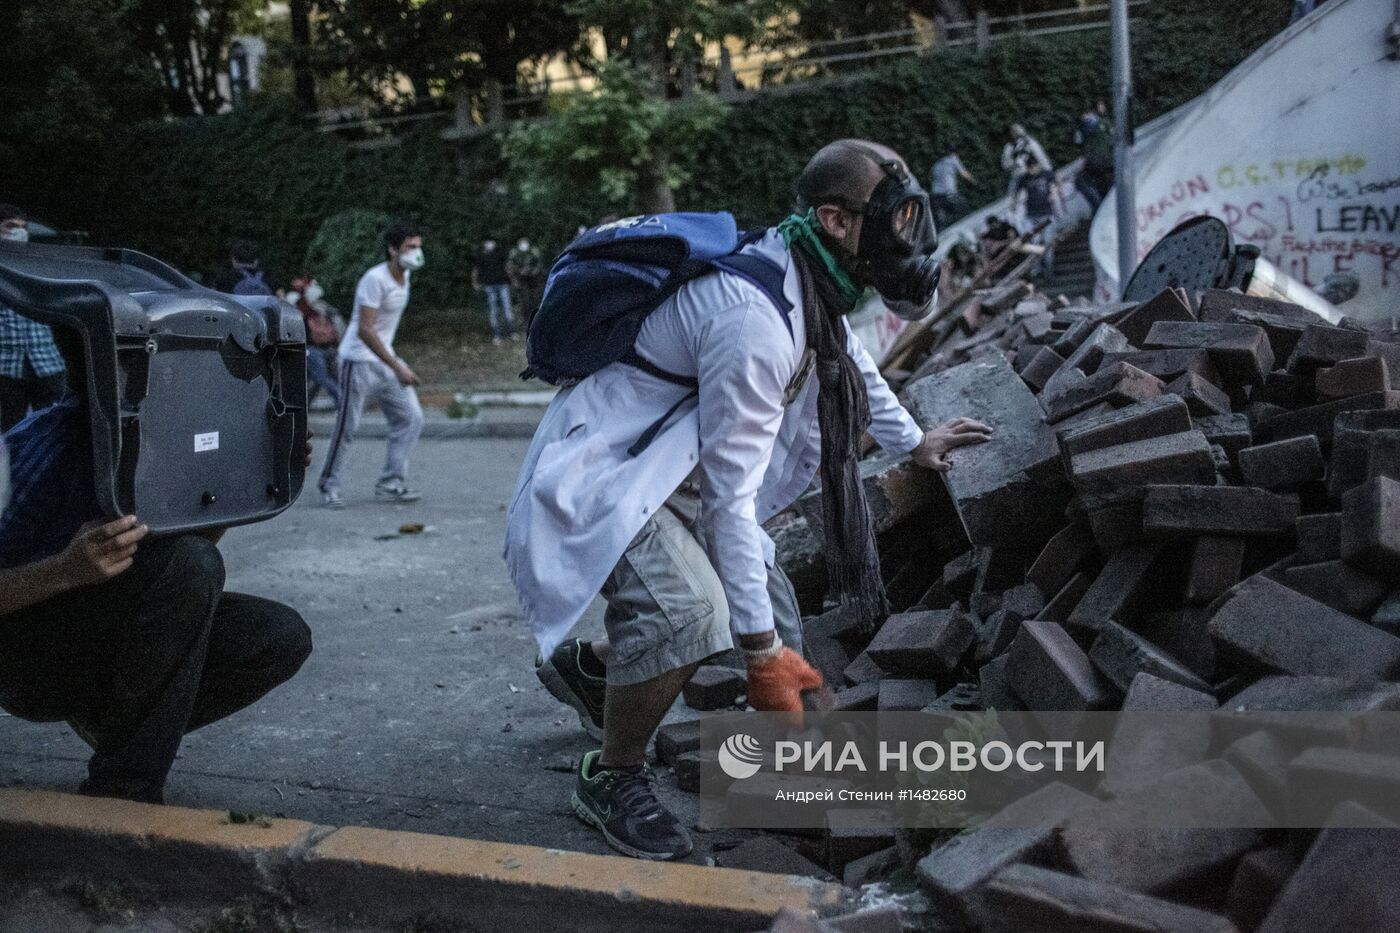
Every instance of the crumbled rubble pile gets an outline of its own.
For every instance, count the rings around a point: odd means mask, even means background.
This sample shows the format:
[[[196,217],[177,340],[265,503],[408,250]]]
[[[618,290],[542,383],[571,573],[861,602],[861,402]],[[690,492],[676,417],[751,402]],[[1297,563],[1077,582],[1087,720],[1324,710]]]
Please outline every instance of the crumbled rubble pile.
[[[954,469],[940,479],[900,458],[879,456],[864,464],[894,614],[872,635],[861,633],[839,609],[822,609],[820,501],[810,495],[771,529],[807,612],[807,654],[836,689],[838,710],[1162,710],[1336,710],[1400,708],[1400,334],[1343,321],[1335,327],[1299,306],[1214,289],[1195,296],[1171,289],[1137,305],[1056,306],[1018,280],[979,293],[907,345],[886,375],[925,428],[964,414],[993,425],[992,441],[953,453]],[[1291,751],[1263,733],[1243,734],[1217,758],[1178,768],[1169,747],[1148,748],[1136,768],[1116,769],[1091,793],[1054,784],[1015,805],[1065,815],[1052,829],[997,828],[997,818],[928,851],[909,852],[908,840],[833,823],[824,844],[827,869],[855,884],[893,863],[912,864],[940,922],[976,930],[1249,931],[1383,930],[1400,924],[1400,832],[1357,802],[1339,805],[1346,829],[1274,831],[1214,829],[1111,831],[1076,826],[1075,811],[1184,799],[1217,799],[1244,810],[1275,807],[1289,789],[1255,777]],[[1400,798],[1400,761],[1338,748],[1282,768],[1289,775],[1316,768],[1374,772],[1379,794]]]

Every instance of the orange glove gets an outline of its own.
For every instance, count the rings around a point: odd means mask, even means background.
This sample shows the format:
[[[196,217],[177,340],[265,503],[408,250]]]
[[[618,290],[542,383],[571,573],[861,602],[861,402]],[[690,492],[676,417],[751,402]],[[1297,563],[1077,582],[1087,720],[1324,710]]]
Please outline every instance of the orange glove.
[[[823,687],[823,676],[808,664],[802,657],[790,648],[784,646],[777,656],[767,661],[750,663],[748,667],[748,703],[759,711],[803,712],[802,692],[810,690],[817,690]]]

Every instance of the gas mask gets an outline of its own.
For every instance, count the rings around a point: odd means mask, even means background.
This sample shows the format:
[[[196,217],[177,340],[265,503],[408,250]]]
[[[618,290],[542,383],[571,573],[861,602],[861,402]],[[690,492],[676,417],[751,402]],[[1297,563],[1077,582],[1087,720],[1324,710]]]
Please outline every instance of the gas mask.
[[[880,158],[872,152],[884,175],[864,205],[852,204],[839,197],[822,199],[863,216],[859,246],[850,269],[852,277],[858,284],[874,288],[894,314],[907,321],[919,321],[932,310],[941,273],[941,263],[933,256],[938,243],[928,195],[899,161]]]

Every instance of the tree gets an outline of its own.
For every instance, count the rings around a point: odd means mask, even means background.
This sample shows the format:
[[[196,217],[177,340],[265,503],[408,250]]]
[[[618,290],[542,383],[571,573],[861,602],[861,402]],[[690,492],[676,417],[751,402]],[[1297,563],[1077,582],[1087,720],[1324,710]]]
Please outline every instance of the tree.
[[[165,84],[168,110],[175,116],[218,113],[226,102],[219,89],[218,78],[224,69],[226,53],[231,37],[256,25],[257,0],[126,0],[117,4],[133,44],[154,63]]]
[[[503,138],[503,153],[528,200],[563,199],[571,189],[599,189],[611,205],[620,211],[653,213],[675,210],[673,189],[688,180],[687,174],[677,167],[673,154],[693,149],[695,141],[722,119],[723,107],[709,94],[696,94],[674,103],[660,98],[651,91],[649,78],[627,63],[609,62],[599,67],[599,86],[591,91],[561,95],[560,111],[551,119],[515,125]]]

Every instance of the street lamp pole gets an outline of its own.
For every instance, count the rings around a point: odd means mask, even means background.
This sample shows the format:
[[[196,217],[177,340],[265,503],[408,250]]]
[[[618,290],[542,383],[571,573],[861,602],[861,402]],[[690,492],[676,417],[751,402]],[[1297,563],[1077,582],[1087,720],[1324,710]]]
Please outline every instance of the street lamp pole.
[[[1120,297],[1137,263],[1135,192],[1132,145],[1133,129],[1131,125],[1132,95],[1131,57],[1129,35],[1128,0],[1111,0],[1111,31],[1115,142],[1115,182],[1118,236],[1118,288]]]

